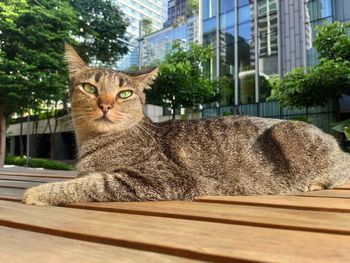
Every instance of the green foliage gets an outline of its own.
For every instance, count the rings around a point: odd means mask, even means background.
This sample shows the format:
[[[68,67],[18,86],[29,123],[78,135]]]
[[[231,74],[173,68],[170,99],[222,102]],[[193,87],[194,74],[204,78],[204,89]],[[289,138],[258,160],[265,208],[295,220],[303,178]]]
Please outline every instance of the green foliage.
[[[317,32],[316,37],[313,44],[319,54],[320,58],[325,59],[334,60],[340,58],[344,60],[350,60],[350,36],[349,38],[350,23],[344,23],[337,21],[331,24],[327,22],[323,25],[316,28]]]
[[[110,66],[114,66],[121,55],[127,53],[128,49],[125,43],[118,41],[118,38],[126,39],[125,34],[128,23],[114,0],[71,0],[69,1],[77,16],[78,31],[73,34],[79,37],[79,44],[77,48],[78,51],[85,61],[98,61]]]
[[[286,74],[284,78],[278,82],[278,85],[274,85],[272,89],[271,99],[277,99],[284,107],[288,106],[301,108],[302,107],[323,106],[331,99],[338,104],[338,98],[343,94],[350,94],[350,38],[347,34],[350,28],[350,24],[343,24],[339,22],[331,24],[326,23],[322,26],[317,28],[318,31],[314,43],[319,55],[320,60],[319,64],[308,68],[298,68]]]
[[[216,92],[217,93],[216,98],[220,105],[231,105],[233,101],[234,97],[234,89],[232,88],[233,84],[233,79],[227,76],[223,76],[219,78],[218,78],[213,81],[213,85]]]
[[[55,161],[43,159],[35,158],[33,158],[29,160],[29,167],[37,168],[41,168],[55,170],[74,170],[73,166],[62,162]],[[5,164],[12,165],[22,166],[26,165],[26,159],[25,157],[15,156],[6,156],[5,159]]]
[[[300,115],[302,116],[296,116],[290,119],[293,120],[300,121],[310,124],[312,124],[312,119],[309,118],[305,116]]]
[[[201,64],[211,57],[211,51],[210,47],[204,48],[198,44],[192,42],[187,50],[178,42],[173,43],[173,52],[167,56],[164,63],[160,65],[158,76],[153,85],[151,90],[147,92],[147,102],[167,107],[171,107],[174,111],[180,107],[189,108],[193,107],[197,105],[212,101],[216,95],[214,87],[209,78],[205,77],[201,69]]]
[[[350,141],[350,125],[349,127],[347,126],[345,127],[344,128],[344,133],[348,141]]]
[[[142,18],[141,25],[143,30],[145,34],[150,34],[153,30],[152,24],[152,20],[148,19],[149,18],[144,18],[143,20]]]
[[[272,93],[269,99],[274,99],[279,101],[283,107],[298,107],[298,108],[324,105],[328,102],[330,98],[337,98],[344,94],[350,94],[350,61],[345,61],[341,59],[334,60],[322,60],[317,66],[308,68],[307,71],[302,68],[297,68],[286,74],[284,78],[278,82],[280,84],[272,86]]]
[[[44,0],[40,1],[40,6],[37,2],[28,0],[23,6],[23,10],[19,10],[13,7],[12,10],[17,10],[17,18],[9,23],[0,23],[0,29],[1,33],[0,38],[1,59],[0,68],[0,104],[5,105],[6,114],[13,112],[22,112],[29,108],[36,108],[41,101],[51,99],[61,95],[67,86],[65,66],[63,59],[63,42],[71,38],[70,33],[78,30],[75,23],[76,15],[67,1],[52,1]],[[8,3],[8,8],[17,3]]]
[[[347,119],[347,120],[336,122],[331,124],[332,129],[337,132],[342,133],[344,133],[348,141],[349,139],[350,141],[350,119]]]
[[[187,16],[191,16],[195,14],[198,14],[199,10],[199,0],[187,0],[186,5],[186,10]]]

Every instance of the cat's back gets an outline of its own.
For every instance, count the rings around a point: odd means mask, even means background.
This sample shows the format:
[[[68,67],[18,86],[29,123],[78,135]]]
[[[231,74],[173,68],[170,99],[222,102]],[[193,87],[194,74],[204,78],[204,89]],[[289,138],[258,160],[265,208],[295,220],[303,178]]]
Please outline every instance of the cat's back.
[[[222,195],[235,193],[246,194],[263,193],[267,194],[281,192],[281,188],[286,192],[290,191],[289,186],[302,182],[306,178],[315,178],[322,174],[327,174],[329,168],[334,160],[343,156],[334,138],[314,126],[303,122],[240,116],[227,116],[229,117],[216,118],[193,121],[174,121],[161,124],[163,132],[164,148],[167,155],[182,167],[202,180],[203,188],[209,184],[212,188],[206,190],[205,194],[215,193],[220,189]],[[232,185],[240,185],[238,189],[232,189]],[[304,183],[300,183],[300,187],[304,187]],[[231,186],[226,188],[222,185]],[[288,178],[293,178],[291,182]]]
[[[238,116],[229,116],[186,121],[180,120],[176,120],[159,123],[160,133],[165,137],[167,141],[170,141],[175,144],[183,142],[190,143],[196,143],[201,142],[207,145],[225,138],[246,139],[252,140],[274,125],[281,122],[283,120],[263,118],[242,116]]]

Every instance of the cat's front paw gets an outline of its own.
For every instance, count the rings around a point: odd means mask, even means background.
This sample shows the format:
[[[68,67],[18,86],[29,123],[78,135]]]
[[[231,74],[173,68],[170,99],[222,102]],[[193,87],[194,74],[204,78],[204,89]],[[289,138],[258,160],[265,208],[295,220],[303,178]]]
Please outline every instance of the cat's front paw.
[[[22,202],[25,204],[32,205],[46,206],[50,205],[47,198],[45,198],[45,193],[41,188],[43,187],[39,186],[38,187],[34,187],[29,189],[24,193]]]

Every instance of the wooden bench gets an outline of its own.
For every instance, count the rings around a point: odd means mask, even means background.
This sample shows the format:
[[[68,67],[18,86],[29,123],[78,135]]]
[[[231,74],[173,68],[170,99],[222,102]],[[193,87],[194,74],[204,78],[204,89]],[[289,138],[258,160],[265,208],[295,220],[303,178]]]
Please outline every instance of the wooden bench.
[[[46,182],[66,180],[75,177],[74,173],[57,172],[53,173],[41,172],[12,172],[0,170],[0,262],[192,262],[201,261],[224,262],[350,262],[350,185],[345,185],[332,190],[304,193],[293,196],[249,196],[201,197],[193,202],[169,201],[164,202],[90,203],[73,204],[65,207],[39,207],[20,204],[21,197],[26,188]]]

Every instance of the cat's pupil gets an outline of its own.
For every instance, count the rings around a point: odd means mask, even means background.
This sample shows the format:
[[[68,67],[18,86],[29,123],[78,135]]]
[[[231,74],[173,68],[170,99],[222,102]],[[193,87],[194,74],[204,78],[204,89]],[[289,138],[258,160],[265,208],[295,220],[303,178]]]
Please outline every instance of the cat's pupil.
[[[123,99],[130,97],[132,95],[132,91],[130,90],[126,90],[128,91],[123,91],[118,94],[119,97]]]

